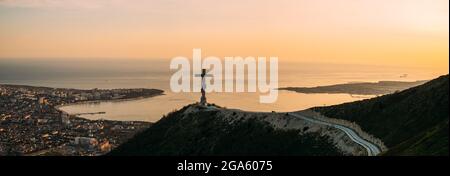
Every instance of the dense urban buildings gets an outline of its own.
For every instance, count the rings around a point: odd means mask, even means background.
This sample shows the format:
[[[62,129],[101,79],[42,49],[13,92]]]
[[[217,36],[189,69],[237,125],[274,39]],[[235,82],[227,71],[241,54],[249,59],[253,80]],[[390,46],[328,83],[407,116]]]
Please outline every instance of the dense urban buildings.
[[[115,89],[107,90],[95,89],[89,90],[67,89],[13,85],[0,85],[0,155],[100,155],[106,153],[138,132],[150,126],[150,122],[122,121],[96,120],[90,120],[67,114],[56,107],[66,104],[93,101],[114,100],[156,96],[162,94],[163,91],[154,89]]]

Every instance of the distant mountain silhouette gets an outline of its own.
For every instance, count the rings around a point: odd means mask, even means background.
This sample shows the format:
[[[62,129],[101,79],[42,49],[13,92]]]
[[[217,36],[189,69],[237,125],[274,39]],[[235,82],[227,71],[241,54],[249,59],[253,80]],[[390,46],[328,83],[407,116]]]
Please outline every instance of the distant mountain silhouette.
[[[386,144],[389,149],[384,155],[448,155],[449,149],[449,145],[448,141],[449,133],[448,129],[449,125],[449,76],[445,75],[419,86],[408,89],[397,93],[385,95],[380,97],[332,106],[311,108],[315,111],[332,118],[339,118],[355,122],[360,125],[363,130],[381,139]]]

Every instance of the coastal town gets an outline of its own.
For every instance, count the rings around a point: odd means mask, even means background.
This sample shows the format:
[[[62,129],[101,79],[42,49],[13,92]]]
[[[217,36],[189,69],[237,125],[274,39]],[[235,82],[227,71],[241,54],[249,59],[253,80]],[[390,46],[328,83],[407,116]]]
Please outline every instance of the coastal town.
[[[90,120],[69,114],[58,109],[58,106],[70,104],[97,101],[125,100],[137,98],[147,98],[163,94],[163,90],[151,89],[93,89],[87,90],[56,88],[25,86],[19,85],[0,85],[0,156],[5,155],[24,155],[28,156],[41,155],[90,156],[102,155],[124,142],[137,133],[149,127],[152,124],[148,122],[128,121]]]

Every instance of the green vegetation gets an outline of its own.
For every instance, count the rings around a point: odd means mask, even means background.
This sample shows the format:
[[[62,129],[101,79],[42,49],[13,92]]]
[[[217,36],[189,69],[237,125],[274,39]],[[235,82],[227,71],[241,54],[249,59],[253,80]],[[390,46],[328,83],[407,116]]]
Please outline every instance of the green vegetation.
[[[397,93],[386,95],[376,98],[326,107],[318,107],[313,109],[328,117],[344,119],[355,122],[360,125],[362,129],[384,141],[387,146],[390,150],[382,154],[389,155],[448,155],[449,149],[448,137],[449,109],[449,76],[445,75],[419,86],[402,91]]]
[[[387,151],[384,155],[448,155],[449,135],[449,125],[447,120],[447,123],[443,123],[414,137],[400,144],[395,146]]]
[[[184,113],[187,108],[196,105],[190,105],[163,118],[147,130],[139,134],[129,141],[112,151],[109,155],[342,155],[332,143],[328,137],[322,136],[312,133],[305,135],[299,135],[299,130],[276,130],[267,123],[253,118],[246,119],[242,118],[237,118],[231,123],[224,118],[217,114],[219,110],[211,111],[202,110],[192,113]]]

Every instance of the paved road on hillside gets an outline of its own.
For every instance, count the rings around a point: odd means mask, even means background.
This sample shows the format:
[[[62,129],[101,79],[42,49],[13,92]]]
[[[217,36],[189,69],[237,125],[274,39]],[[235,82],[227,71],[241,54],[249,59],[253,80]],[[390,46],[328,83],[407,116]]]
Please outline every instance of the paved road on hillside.
[[[368,156],[375,156],[379,154],[380,153],[380,149],[374,144],[361,138],[358,134],[351,129],[347,127],[340,125],[320,120],[307,117],[304,116],[296,113],[289,113],[289,115],[302,119],[309,122],[318,124],[330,126],[338,129],[341,130],[347,134],[351,140],[355,142],[363,147],[367,150]]]
[[[306,121],[313,123],[329,126],[336,128],[343,131],[351,140],[365,148],[368,154],[368,156],[375,156],[379,154],[381,152],[379,148],[374,144],[360,137],[358,134],[348,127],[320,120],[307,117],[304,116],[296,113],[287,113],[290,115],[295,117],[300,118]],[[208,111],[209,110],[216,110],[219,109],[213,106],[207,106]]]

